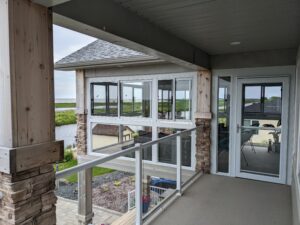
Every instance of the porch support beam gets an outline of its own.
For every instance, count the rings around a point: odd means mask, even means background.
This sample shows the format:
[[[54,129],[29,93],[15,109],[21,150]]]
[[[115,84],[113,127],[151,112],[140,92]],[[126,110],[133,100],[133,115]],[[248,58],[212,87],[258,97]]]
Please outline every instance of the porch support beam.
[[[77,123],[77,150],[78,162],[82,163],[81,157],[87,155],[87,116],[86,101],[85,97],[86,89],[85,74],[84,70],[76,70],[76,101]],[[78,225],[85,225],[92,224],[93,216],[94,216],[93,212],[92,201],[92,168],[82,171],[78,175]]]
[[[158,57],[177,64],[194,69],[206,68],[210,68],[210,59],[208,54],[204,51],[182,39],[173,35],[134,13],[126,9],[116,2],[109,0],[91,0],[87,1],[77,0],[72,0],[53,7],[54,15],[54,23],[61,26],[65,27],[105,40],[133,49],[144,53],[151,56]]]
[[[205,173],[210,173],[211,157],[210,151],[211,141],[210,137],[211,133],[211,121],[212,117],[211,108],[211,93],[212,95],[211,84],[212,76],[211,71],[207,70],[203,70],[198,72],[197,83],[197,111],[195,115],[196,124],[199,128],[196,133],[196,170],[201,171]]]
[[[1,194],[0,207],[0,224],[14,225],[29,224],[35,224],[52,225],[56,224],[55,208],[56,198],[54,193],[55,183],[55,176],[52,163],[63,160],[63,143],[55,141],[53,70],[52,12],[47,8],[33,3],[29,0],[0,0],[0,103],[0,190]]]

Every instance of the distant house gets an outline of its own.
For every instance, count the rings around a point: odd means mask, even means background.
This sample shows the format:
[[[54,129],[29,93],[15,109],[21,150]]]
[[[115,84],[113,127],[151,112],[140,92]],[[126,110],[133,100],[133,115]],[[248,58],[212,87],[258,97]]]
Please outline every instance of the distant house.
[[[132,135],[134,134],[134,131],[132,130],[127,126],[123,127],[121,133],[122,131],[122,136],[119,135],[120,131],[118,126],[112,125],[98,124],[93,127],[92,132],[93,138],[93,149],[97,149],[102,148],[106,146],[108,146],[132,139]]]
[[[85,88],[79,92],[84,94],[84,110],[87,114],[87,138],[88,154],[101,156],[125,149],[139,143],[144,143],[171,135],[179,131],[190,129],[195,127],[198,109],[202,107],[199,102],[202,91],[198,92],[201,85],[201,77],[199,71],[174,64],[153,56],[148,55],[100,40],[97,40],[55,63],[56,70],[76,70],[77,83]],[[284,137],[288,132],[292,132],[292,128],[287,119],[289,107],[289,95],[288,80],[294,77],[288,69],[284,78],[278,75],[276,81],[259,79],[259,74],[252,79],[241,79],[247,77],[239,74],[232,75],[223,71],[214,74],[212,82],[212,112],[214,116],[211,122],[211,143],[210,156],[203,157],[211,160],[212,172],[228,174],[236,169],[234,165],[240,165],[240,169],[247,172],[241,176],[247,178],[254,176],[261,180],[265,180],[284,183],[289,174],[278,169],[286,162],[282,159],[288,156],[291,143]],[[151,166],[149,172],[152,176],[156,171],[163,171],[166,167],[171,169],[176,163],[176,140],[172,139],[158,144],[146,149],[144,154],[145,164]],[[196,134],[182,137],[182,164],[185,171],[195,171],[196,165],[196,150],[201,146],[196,144]],[[117,169],[134,169],[131,163],[123,159],[111,166]],[[200,116],[211,118],[209,113]],[[133,152],[129,157],[135,157]],[[155,166],[161,169],[154,170]]]
[[[181,130],[193,128],[195,124],[194,115],[196,111],[197,102],[193,100],[196,95],[197,72],[165,61],[156,57],[150,56],[101,40],[97,40],[55,63],[55,70],[75,70],[77,74],[77,82],[83,73],[85,80],[85,88],[86,110],[88,114],[87,121],[88,128],[87,132],[88,152],[95,154],[107,154],[130,147],[137,143],[143,143],[173,134]],[[168,166],[176,163],[176,143],[166,142],[145,151],[143,158],[158,165]],[[183,152],[183,164],[186,168],[195,169],[195,136],[185,137]]]

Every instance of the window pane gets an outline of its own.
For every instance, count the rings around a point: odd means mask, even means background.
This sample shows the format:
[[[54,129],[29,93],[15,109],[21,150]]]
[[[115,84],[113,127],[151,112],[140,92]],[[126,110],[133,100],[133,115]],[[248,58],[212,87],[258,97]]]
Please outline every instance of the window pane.
[[[117,116],[118,114],[118,95],[117,88],[118,84],[116,83],[112,83],[104,82],[102,83],[92,83],[91,86],[92,93],[91,100],[91,105],[92,109],[91,110],[93,115],[113,116]]]
[[[113,154],[120,151],[127,149],[134,146],[138,143],[144,143],[152,141],[152,128],[143,126],[122,125],[100,124],[96,123],[92,123],[92,148],[94,152],[105,154]],[[143,151],[143,159],[148,160],[152,160],[152,147],[150,146]],[[134,151],[132,154],[128,154],[127,157],[134,158],[135,155]]]
[[[282,96],[281,95],[281,91],[282,87],[280,86],[266,86],[265,89],[264,109],[264,112],[267,113],[281,113],[281,109],[282,105],[281,101]]]
[[[117,84],[113,84],[115,85],[110,85],[108,86],[109,90],[109,104],[108,109],[109,107],[109,113],[110,115],[114,115],[117,116],[118,114],[118,88]]]
[[[191,85],[191,81],[189,80],[176,80],[176,100],[175,105],[176,115],[176,119],[181,119],[190,120],[191,118],[191,91],[190,89]]]
[[[226,173],[228,172],[229,158],[229,131],[230,125],[229,121],[230,117],[230,89],[231,85],[230,81],[231,81],[230,77],[221,77],[223,78],[219,78],[218,86],[218,114],[217,112],[218,120],[218,172],[222,172]]]
[[[122,149],[124,150],[134,146],[139,143],[144,143],[152,141],[152,127],[142,126],[137,126],[127,125],[129,126],[122,125],[123,127],[127,127],[130,129],[130,133],[131,135],[126,134],[127,131],[124,130],[123,135],[125,141],[124,142]],[[144,149],[142,158],[145,160],[152,160],[152,146],[150,146]],[[135,152],[128,154],[127,157],[134,158],[135,158]]]
[[[172,164],[176,164],[176,151],[176,138],[172,138],[171,140],[164,141],[158,144],[158,156],[159,162],[169,163]],[[182,165],[185,166],[191,166],[191,136],[186,135],[188,136],[182,136],[181,142],[182,158]],[[158,128],[158,138],[160,138],[165,137],[169,135],[174,134],[178,131],[183,131],[183,129],[165,128]]]
[[[122,82],[121,85],[121,115],[124,116],[130,116],[147,117],[151,117],[151,83],[150,81],[147,81],[143,82]]]
[[[159,80],[158,83],[158,118],[161,119],[172,119],[173,115],[172,117],[173,96],[173,81],[171,80]]]
[[[261,104],[261,86],[244,86],[245,89],[244,94],[244,112],[250,112],[248,113],[256,112],[260,112],[262,111]]]
[[[99,124],[93,123],[92,126],[92,150],[98,152],[103,153],[102,148],[119,143],[119,126],[117,125],[103,124]]]

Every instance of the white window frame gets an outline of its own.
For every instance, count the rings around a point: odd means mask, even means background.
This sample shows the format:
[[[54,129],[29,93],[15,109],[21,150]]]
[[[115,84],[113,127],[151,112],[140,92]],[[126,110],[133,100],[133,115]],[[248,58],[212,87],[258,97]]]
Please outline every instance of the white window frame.
[[[194,114],[196,113],[197,103],[197,72],[187,72],[183,73],[177,73],[163,74],[131,76],[118,76],[112,77],[108,75],[104,77],[86,77],[86,99],[88,115],[87,116],[87,137],[88,155],[104,156],[105,154],[92,151],[92,124],[95,123],[117,125],[147,126],[152,127],[152,139],[155,140],[159,137],[157,132],[159,127],[163,127],[181,129],[190,129],[195,127],[195,121]],[[168,120],[158,119],[158,80],[175,80],[175,79],[186,80],[191,80],[191,97],[192,101],[191,110],[192,108],[191,116],[191,120]],[[128,117],[120,115],[120,82],[131,82],[151,81],[151,95],[152,99],[151,104],[151,117]],[[118,83],[118,117],[110,116],[91,115],[91,93],[90,91],[91,83],[99,83],[102,82],[114,82]],[[176,165],[166,163],[158,162],[158,150],[157,145],[152,147],[152,161],[145,160],[144,163],[153,164],[157,164],[170,167],[176,167]],[[196,150],[195,134],[192,135],[191,162],[191,167],[182,167],[188,170],[195,170],[196,162],[195,156]],[[123,160],[134,161],[134,159],[122,157]]]
[[[256,77],[259,78],[263,77],[266,79],[272,79],[275,77],[289,77],[290,81],[289,93],[290,93],[289,103],[288,140],[287,167],[287,178],[285,183],[290,185],[292,178],[292,151],[295,147],[294,138],[293,134],[295,130],[294,118],[295,96],[295,66],[276,66],[272,67],[262,67],[248,68],[226,69],[219,69],[213,70],[212,87],[212,111],[214,115],[216,115],[217,103],[217,97],[218,81],[217,83],[219,77],[231,77],[232,86],[231,91],[231,107],[230,118],[236,118],[234,107],[235,108],[234,102],[236,102],[236,83],[238,78],[252,78]],[[211,145],[212,159],[211,161],[212,165],[212,173],[222,175],[234,177],[236,176],[235,172],[236,170],[234,146],[234,137],[236,128],[235,124],[231,120],[230,131],[230,139],[231,143],[229,153],[230,151],[229,162],[229,173],[217,172],[217,121],[215,116],[212,120],[212,141]]]

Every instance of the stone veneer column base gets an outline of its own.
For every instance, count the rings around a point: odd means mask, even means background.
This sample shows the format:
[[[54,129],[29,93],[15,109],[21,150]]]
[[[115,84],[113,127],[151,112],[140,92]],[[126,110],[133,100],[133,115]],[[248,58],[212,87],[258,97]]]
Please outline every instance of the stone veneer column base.
[[[211,131],[211,119],[196,119],[196,125],[198,128],[196,134],[196,171],[201,171],[204,173],[210,173],[210,166],[211,156],[210,151],[211,141],[210,137]]]
[[[77,114],[77,154],[80,155],[86,155],[87,153],[87,114]]]
[[[53,165],[49,164],[41,167],[11,175],[0,173],[0,192],[2,193],[2,197],[0,200],[0,225],[56,225],[56,213],[55,215],[56,208],[55,206],[57,199],[54,193],[55,185],[55,174],[53,169]]]

